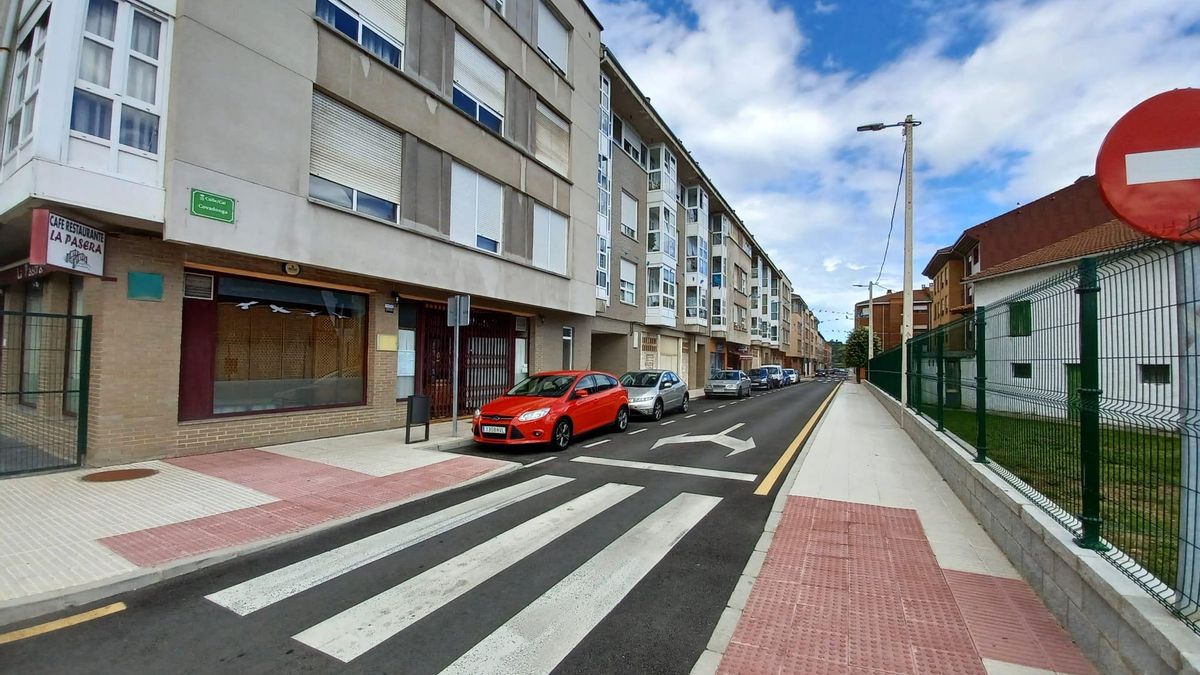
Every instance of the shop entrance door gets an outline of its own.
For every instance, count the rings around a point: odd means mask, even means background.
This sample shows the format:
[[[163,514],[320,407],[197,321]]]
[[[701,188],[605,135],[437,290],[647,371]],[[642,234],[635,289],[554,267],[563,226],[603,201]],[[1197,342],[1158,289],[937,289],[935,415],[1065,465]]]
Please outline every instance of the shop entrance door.
[[[459,401],[460,414],[470,415],[474,409],[503,394],[514,385],[515,363],[515,317],[506,313],[472,310],[470,325],[460,328]],[[446,325],[446,304],[427,303],[423,308],[420,328],[418,366],[422,393],[430,397],[432,415],[436,418],[448,418],[451,414],[451,384],[453,345],[453,329]]]

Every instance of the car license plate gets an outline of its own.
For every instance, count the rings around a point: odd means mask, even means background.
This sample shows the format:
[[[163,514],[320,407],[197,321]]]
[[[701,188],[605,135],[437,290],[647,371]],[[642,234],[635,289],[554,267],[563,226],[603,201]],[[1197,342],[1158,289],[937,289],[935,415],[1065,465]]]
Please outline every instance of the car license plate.
[[[492,434],[497,434],[504,435],[506,432],[506,428],[502,426],[484,425],[482,428],[483,433]]]

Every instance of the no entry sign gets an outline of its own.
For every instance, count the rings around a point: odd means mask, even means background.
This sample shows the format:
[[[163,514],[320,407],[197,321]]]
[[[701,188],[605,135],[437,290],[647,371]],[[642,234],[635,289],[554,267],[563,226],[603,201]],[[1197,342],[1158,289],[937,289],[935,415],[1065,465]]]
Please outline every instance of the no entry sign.
[[[1200,243],[1200,89],[1179,89],[1157,95],[1139,104],[1123,116],[1109,132],[1100,148],[1096,163],[1096,175],[1103,199],[1115,214],[1134,228],[1157,238],[1182,242]]]

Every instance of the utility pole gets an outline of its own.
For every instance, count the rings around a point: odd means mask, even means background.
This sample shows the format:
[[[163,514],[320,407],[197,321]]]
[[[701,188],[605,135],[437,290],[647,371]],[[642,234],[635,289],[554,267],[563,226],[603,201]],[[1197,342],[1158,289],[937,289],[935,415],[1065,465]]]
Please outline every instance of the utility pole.
[[[908,369],[909,341],[913,336],[913,281],[912,277],[913,253],[913,162],[914,127],[920,122],[914,122],[913,117],[910,113],[904,121],[905,147],[905,208],[903,313],[901,333],[902,346],[901,359],[901,403],[905,408],[908,403]]]

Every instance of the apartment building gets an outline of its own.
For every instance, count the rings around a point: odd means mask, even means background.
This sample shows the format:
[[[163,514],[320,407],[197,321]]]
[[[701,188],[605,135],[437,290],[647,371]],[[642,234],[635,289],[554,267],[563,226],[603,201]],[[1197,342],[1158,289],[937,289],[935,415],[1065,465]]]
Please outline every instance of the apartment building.
[[[445,304],[452,295],[472,295],[472,321],[462,332],[460,410],[470,411],[531,370],[590,366],[596,298],[597,183],[593,178],[599,137],[601,25],[578,0],[282,0],[236,4],[193,0],[23,0],[9,3],[14,49],[6,72],[4,149],[0,177],[0,281],[6,311],[91,316],[89,351],[76,330],[52,331],[25,313],[6,320],[6,386],[24,393],[4,414],[51,425],[78,417],[89,464],[104,464],[387,428],[403,424],[407,395],[427,394],[436,416],[449,415],[452,359]]]
[[[752,299],[750,281],[754,258],[754,244],[750,232],[736,217],[729,213],[713,213],[710,218],[710,241],[713,253],[712,266],[712,317],[711,334],[713,347],[710,362],[710,371],[721,369],[746,369],[754,366],[754,358],[751,352],[751,319]]]
[[[819,335],[819,320],[801,295],[795,293],[791,295],[791,338],[787,354],[788,367],[794,368],[802,376],[812,376],[818,368],[818,364],[823,360],[823,341]]]
[[[870,311],[874,311],[874,332],[880,339],[882,350],[886,351],[900,345],[903,314],[903,291],[893,292],[889,289],[884,295],[875,297],[871,304],[872,310],[868,310],[868,301],[865,300],[855,304],[855,327],[868,327],[870,323]],[[913,336],[929,330],[932,299],[928,287],[913,290]]]
[[[974,291],[967,278],[984,270],[998,266],[1073,235],[1109,222],[1115,218],[1103,202],[1094,176],[1087,176],[1079,179],[1073,184],[965,230],[953,244],[937,250],[922,273],[933,281],[931,324],[936,327],[950,322],[973,311],[975,304]]]

